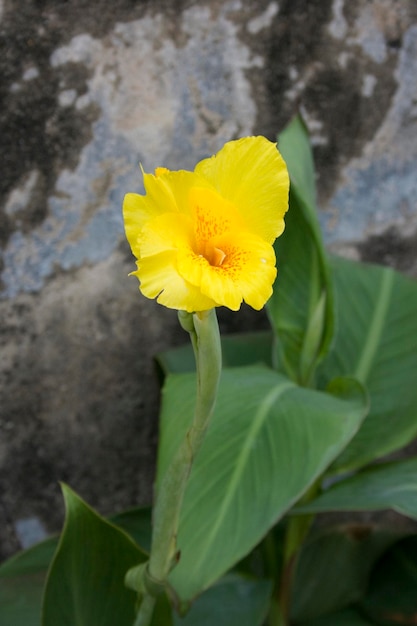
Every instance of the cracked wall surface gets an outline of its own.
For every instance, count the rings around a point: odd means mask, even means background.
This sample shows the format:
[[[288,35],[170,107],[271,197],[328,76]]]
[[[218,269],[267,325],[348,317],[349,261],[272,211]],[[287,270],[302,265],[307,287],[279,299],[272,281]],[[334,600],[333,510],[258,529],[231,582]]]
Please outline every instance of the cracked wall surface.
[[[178,330],[174,314],[139,296],[135,279],[126,277],[134,265],[122,232],[121,205],[124,193],[141,189],[139,162],[148,172],[160,164],[173,169],[193,167],[196,161],[217,151],[225,141],[249,134],[264,134],[272,140],[297,111],[301,110],[310,130],[318,172],[317,180],[321,222],[328,246],[351,256],[389,264],[416,276],[417,212],[417,4],[411,0],[339,0],[179,1],[95,2],[43,0],[1,0],[0,5],[0,132],[3,159],[0,195],[0,511],[0,558],[59,526],[63,514],[56,481],[65,480],[103,512],[150,501],[157,426],[158,382],[151,355],[184,339]],[[221,325],[226,330],[265,324],[265,318],[245,310],[233,316],[221,311]]]

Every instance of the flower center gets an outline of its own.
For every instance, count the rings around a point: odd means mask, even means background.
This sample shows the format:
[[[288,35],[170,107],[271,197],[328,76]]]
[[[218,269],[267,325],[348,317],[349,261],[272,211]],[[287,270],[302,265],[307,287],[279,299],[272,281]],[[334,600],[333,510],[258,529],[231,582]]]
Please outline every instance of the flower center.
[[[221,197],[213,189],[194,187],[189,191],[189,199],[192,210],[192,215],[194,235],[194,250],[196,254],[205,259],[212,267],[221,267],[224,263],[228,253],[224,249],[224,236],[242,231],[243,222],[235,207],[229,202]]]
[[[206,242],[204,246],[204,251],[202,256],[208,261],[211,266],[220,267],[223,263],[226,257],[226,253],[221,249],[217,247],[209,243],[211,242]]]

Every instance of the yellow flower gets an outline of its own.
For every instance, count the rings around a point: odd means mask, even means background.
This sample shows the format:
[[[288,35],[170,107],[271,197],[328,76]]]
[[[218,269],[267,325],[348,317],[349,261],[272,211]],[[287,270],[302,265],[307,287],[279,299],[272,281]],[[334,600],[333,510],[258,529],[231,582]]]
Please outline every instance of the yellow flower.
[[[272,294],[272,286],[276,276],[273,242],[284,230],[284,215],[288,207],[289,178],[285,164],[275,145],[262,136],[245,138],[229,142],[215,155],[198,163],[194,171],[170,171],[164,168],[157,168],[154,175],[143,173],[146,195],[126,194],[123,206],[126,235],[137,261],[137,271],[131,272],[139,278],[141,293],[167,307],[190,312],[207,310],[220,305],[237,311],[243,301],[259,311]]]

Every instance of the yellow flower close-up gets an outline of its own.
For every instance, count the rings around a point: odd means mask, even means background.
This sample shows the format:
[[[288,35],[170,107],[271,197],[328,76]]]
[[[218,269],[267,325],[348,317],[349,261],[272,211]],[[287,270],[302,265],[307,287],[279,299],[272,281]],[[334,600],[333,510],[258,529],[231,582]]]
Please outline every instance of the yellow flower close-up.
[[[193,172],[183,170],[173,171],[158,167],[153,174],[143,173],[146,195],[130,193],[125,196],[123,210],[126,235],[137,262],[137,270],[133,273],[139,279],[141,292],[148,298],[156,298],[159,303],[170,308],[192,312],[204,311],[221,305],[237,311],[243,301],[255,309],[260,310],[272,294],[272,288],[276,275],[274,241],[284,231],[284,215],[288,207],[289,179],[286,166],[275,144],[260,135],[228,142],[217,154],[198,163]]]

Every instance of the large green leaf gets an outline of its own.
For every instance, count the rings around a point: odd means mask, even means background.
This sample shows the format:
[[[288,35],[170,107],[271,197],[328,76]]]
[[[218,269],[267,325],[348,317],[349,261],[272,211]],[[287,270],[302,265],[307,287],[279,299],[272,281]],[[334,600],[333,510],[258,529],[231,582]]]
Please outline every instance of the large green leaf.
[[[366,411],[366,400],[361,387],[353,380],[338,380],[331,388],[332,395],[300,388],[288,379],[264,367],[249,367],[223,371],[217,404],[208,433],[194,465],[186,492],[180,522],[178,541],[181,559],[169,578],[179,595],[185,602],[205,589],[255,546],[268,530],[294,503],[325,469],[355,433]],[[195,396],[195,376],[191,374],[169,376],[163,391],[158,479],[162,476],[184,437],[192,419]]]
[[[290,205],[286,218],[286,229],[275,245],[278,265],[278,275],[274,288],[274,292],[268,303],[267,308],[276,337],[276,363],[280,370],[285,372],[293,379],[304,384],[310,384],[317,364],[327,352],[333,333],[333,301],[331,277],[316,215],[314,167],[307,131],[301,119],[297,116],[279,137],[279,147],[286,161],[291,178]]]
[[[319,617],[347,607],[363,597],[366,590],[370,573],[375,562],[387,548],[397,541],[401,535],[397,532],[375,528],[369,525],[356,525],[343,525],[317,532],[303,544],[297,559],[291,602],[291,617],[296,623]]]
[[[294,513],[316,513],[332,511],[365,511],[387,509],[392,509],[407,516],[417,519],[417,458],[410,459],[381,464],[370,468],[333,485],[318,497],[309,503],[295,508]]]
[[[126,533],[101,517],[84,502],[68,487],[64,485],[63,490],[66,507],[66,520],[57,551],[50,569],[45,590],[42,626],[115,626],[133,626],[136,596],[124,586],[124,576],[128,569],[145,560],[144,555]]]
[[[40,626],[42,599],[47,573],[58,543],[58,537],[53,537],[19,553],[0,565],[0,623],[9,626]],[[142,507],[128,510],[112,517],[110,521],[125,530],[138,544],[142,549],[149,550],[151,531],[151,516],[150,509]]]
[[[189,612],[182,618],[174,615],[174,626],[259,626],[263,623],[268,611],[272,585],[269,581],[248,579],[236,574],[230,574],[221,579],[217,583],[198,598],[192,606]]]
[[[370,396],[371,404],[369,413],[359,432],[335,464],[339,469],[356,468],[400,448],[410,442],[417,433],[417,284],[390,269],[334,258],[332,263],[335,283],[335,292],[337,308],[337,332],[331,352],[321,368],[321,377],[328,380],[335,376],[354,376],[367,386]]]
[[[41,620],[41,613],[42,597],[47,571],[57,546],[58,540],[54,538],[45,541],[25,551],[18,554],[4,563],[0,567],[0,623],[9,626],[40,626]]]
[[[376,565],[370,580],[368,592],[361,604],[362,608],[372,621],[381,626],[409,626],[417,624],[417,536],[415,535],[399,542],[386,552]]]

